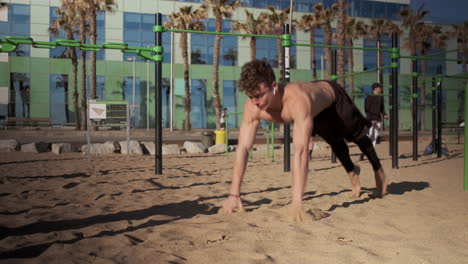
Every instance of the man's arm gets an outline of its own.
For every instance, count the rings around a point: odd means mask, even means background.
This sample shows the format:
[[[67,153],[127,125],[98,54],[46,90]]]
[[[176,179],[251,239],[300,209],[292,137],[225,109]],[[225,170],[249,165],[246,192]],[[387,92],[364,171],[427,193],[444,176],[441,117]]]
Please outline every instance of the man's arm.
[[[303,196],[307,177],[308,167],[308,157],[309,143],[313,143],[313,139],[311,136],[313,125],[312,117],[308,115],[305,115],[299,119],[294,120],[293,142],[294,148],[292,179],[293,184],[292,187],[292,204],[302,206]]]
[[[245,171],[247,163],[248,157],[248,153],[252,146],[254,142],[259,121],[258,119],[253,117],[251,111],[256,111],[250,107],[246,104],[244,110],[243,119],[241,124],[240,131],[238,139],[238,144],[236,152],[236,157],[234,163],[233,173],[229,196],[227,200],[223,203],[223,207],[226,212],[230,213],[234,212],[238,209],[242,209],[242,203],[240,199],[240,189],[242,181]]]

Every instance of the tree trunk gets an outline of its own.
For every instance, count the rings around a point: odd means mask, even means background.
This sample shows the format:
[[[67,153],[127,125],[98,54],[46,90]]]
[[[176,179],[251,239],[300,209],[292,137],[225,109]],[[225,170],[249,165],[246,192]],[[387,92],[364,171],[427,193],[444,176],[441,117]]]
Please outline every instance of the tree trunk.
[[[255,60],[256,58],[256,39],[255,37],[251,37],[250,40],[250,57],[251,61]]]
[[[96,51],[90,51],[90,99],[97,99],[96,84]],[[96,24],[96,7],[94,3],[95,0],[93,0],[90,4],[90,10],[89,8],[90,16],[90,38],[91,44],[96,44],[97,33]],[[98,130],[98,126],[93,126],[93,130],[96,131]]]
[[[79,110],[78,101],[79,96],[77,84],[78,64],[76,49],[73,47],[69,47],[71,63],[72,63],[72,77],[71,82],[73,93],[73,104],[75,120],[75,128],[76,130],[80,130]],[[71,30],[67,31],[67,38],[70,40],[74,40],[73,32],[74,31]]]
[[[215,38],[213,57],[213,104],[215,112],[216,129],[219,130],[220,128],[221,106],[219,88],[218,72],[219,68],[219,57],[220,49],[221,35],[216,35]],[[215,28],[216,32],[222,32],[222,19],[221,14],[217,11],[216,17]]]
[[[315,46],[311,46],[310,49],[311,59],[312,73],[312,77],[314,81],[317,80],[317,67],[316,54],[316,50]],[[315,38],[314,33],[315,35],[315,29],[311,29],[310,32],[310,44],[315,44]]]
[[[337,45],[343,47],[341,46],[345,46],[345,39],[346,35],[345,30],[345,4],[344,0],[339,0],[338,8],[337,21]],[[343,76],[345,73],[345,52],[344,48],[338,48],[337,55],[337,75],[339,76]],[[337,81],[338,85],[339,83],[345,90],[345,78],[341,77]]]
[[[381,49],[381,43],[380,36],[377,40],[377,50],[378,48],[377,55],[377,66],[378,82],[382,84],[383,84],[383,80],[382,59],[383,58],[382,55],[383,55]]]
[[[280,72],[279,80],[281,81],[285,81],[283,79],[284,73],[284,69],[283,56],[284,58],[283,49],[281,43],[281,39],[277,39],[278,57],[278,65]]]
[[[354,93],[355,93],[354,82],[353,70],[354,64],[354,60],[353,49],[348,49],[348,71],[350,75],[349,80],[350,96],[353,102],[354,102],[355,98]],[[348,37],[348,41],[347,46],[353,47],[353,39]]]
[[[326,78],[329,79],[330,79],[332,70],[332,54],[330,46],[325,48],[326,68],[326,72],[327,74]],[[327,45],[331,45],[332,31],[330,24],[326,24],[324,28],[324,44]]]
[[[187,33],[181,33],[180,44],[184,65],[184,81],[185,87],[184,85],[185,94],[184,103],[185,117],[184,128],[187,132],[191,130],[191,122],[190,118],[191,110],[191,101],[190,80],[189,73],[188,52],[188,48],[187,37]]]
[[[87,127],[87,98],[86,93],[87,95],[86,88],[86,51],[82,50],[81,51],[81,57],[80,55],[81,61],[81,129],[86,131]],[[79,34],[81,43],[85,43],[86,42],[85,27],[86,21],[84,20],[85,18],[85,14],[81,13],[81,16],[79,30]]]

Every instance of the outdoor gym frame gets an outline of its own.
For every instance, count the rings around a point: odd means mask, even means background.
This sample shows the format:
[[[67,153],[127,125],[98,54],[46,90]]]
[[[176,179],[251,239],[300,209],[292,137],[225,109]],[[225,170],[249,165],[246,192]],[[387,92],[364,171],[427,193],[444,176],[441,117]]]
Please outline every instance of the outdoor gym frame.
[[[398,45],[399,38],[396,33],[392,33],[392,49],[367,48],[330,45],[292,43],[288,24],[283,24],[283,35],[267,35],[221,32],[214,32],[174,29],[170,29],[162,27],[162,13],[155,13],[155,26],[152,28],[155,33],[155,46],[151,48],[137,47],[130,47],[125,43],[117,43],[107,42],[101,45],[89,44],[84,43],[74,40],[58,40],[54,42],[36,41],[28,37],[12,37],[8,36],[4,39],[0,39],[1,48],[0,52],[14,52],[20,44],[24,44],[31,45],[36,48],[44,48],[51,49],[59,46],[74,47],[87,51],[98,51],[102,49],[116,49],[126,53],[136,53],[141,57],[155,62],[155,174],[162,174],[162,128],[161,124],[162,118],[162,63],[163,59],[162,32],[188,33],[220,35],[228,35],[242,37],[253,37],[281,39],[281,43],[284,53],[284,72],[283,79],[286,83],[290,81],[290,71],[289,50],[291,46],[307,46],[367,50],[390,52],[391,60],[391,64],[375,69],[338,76],[334,73],[329,77],[333,80],[386,68],[391,68],[390,89],[391,89],[390,100],[390,152],[392,156],[392,168],[398,168],[398,71],[400,58],[450,61],[455,59],[436,58],[429,56],[400,56]],[[286,123],[284,127],[284,171],[290,171],[290,124]],[[464,189],[468,191],[468,169],[467,162],[468,144],[465,140],[464,145]],[[417,121],[414,111],[418,108],[413,105],[413,159],[417,159],[414,153],[417,149],[417,129],[414,125]],[[467,120],[468,114],[468,84],[465,88],[465,120]],[[441,72],[438,77],[439,94],[440,94]],[[439,110],[437,121],[441,124],[441,114]],[[413,66],[413,78],[417,77],[416,69]],[[464,129],[464,137],[468,138],[468,129]],[[412,98],[417,98],[417,94],[413,90]],[[437,143],[440,147],[441,142],[440,133],[439,134],[439,139]],[[459,51],[457,50],[451,50],[444,53]],[[413,80],[413,86],[418,83]],[[439,102],[442,96],[438,96]]]

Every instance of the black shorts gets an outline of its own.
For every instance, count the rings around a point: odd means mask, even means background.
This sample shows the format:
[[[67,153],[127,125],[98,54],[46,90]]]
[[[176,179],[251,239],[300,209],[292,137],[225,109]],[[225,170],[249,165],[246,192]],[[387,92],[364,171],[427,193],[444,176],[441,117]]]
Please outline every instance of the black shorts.
[[[318,114],[314,119],[313,137],[317,134],[328,142],[330,140],[345,139],[349,142],[353,142],[358,139],[367,134],[371,123],[366,119],[355,105],[342,87],[335,82],[327,81],[333,87],[335,94],[335,100],[333,104]]]

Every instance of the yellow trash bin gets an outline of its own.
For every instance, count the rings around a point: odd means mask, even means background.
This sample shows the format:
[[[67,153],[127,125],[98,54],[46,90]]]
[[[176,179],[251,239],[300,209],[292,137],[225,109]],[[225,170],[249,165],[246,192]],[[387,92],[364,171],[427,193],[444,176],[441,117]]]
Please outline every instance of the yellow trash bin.
[[[215,133],[215,144],[225,144],[226,142],[226,131],[224,130],[216,130],[214,131]]]

